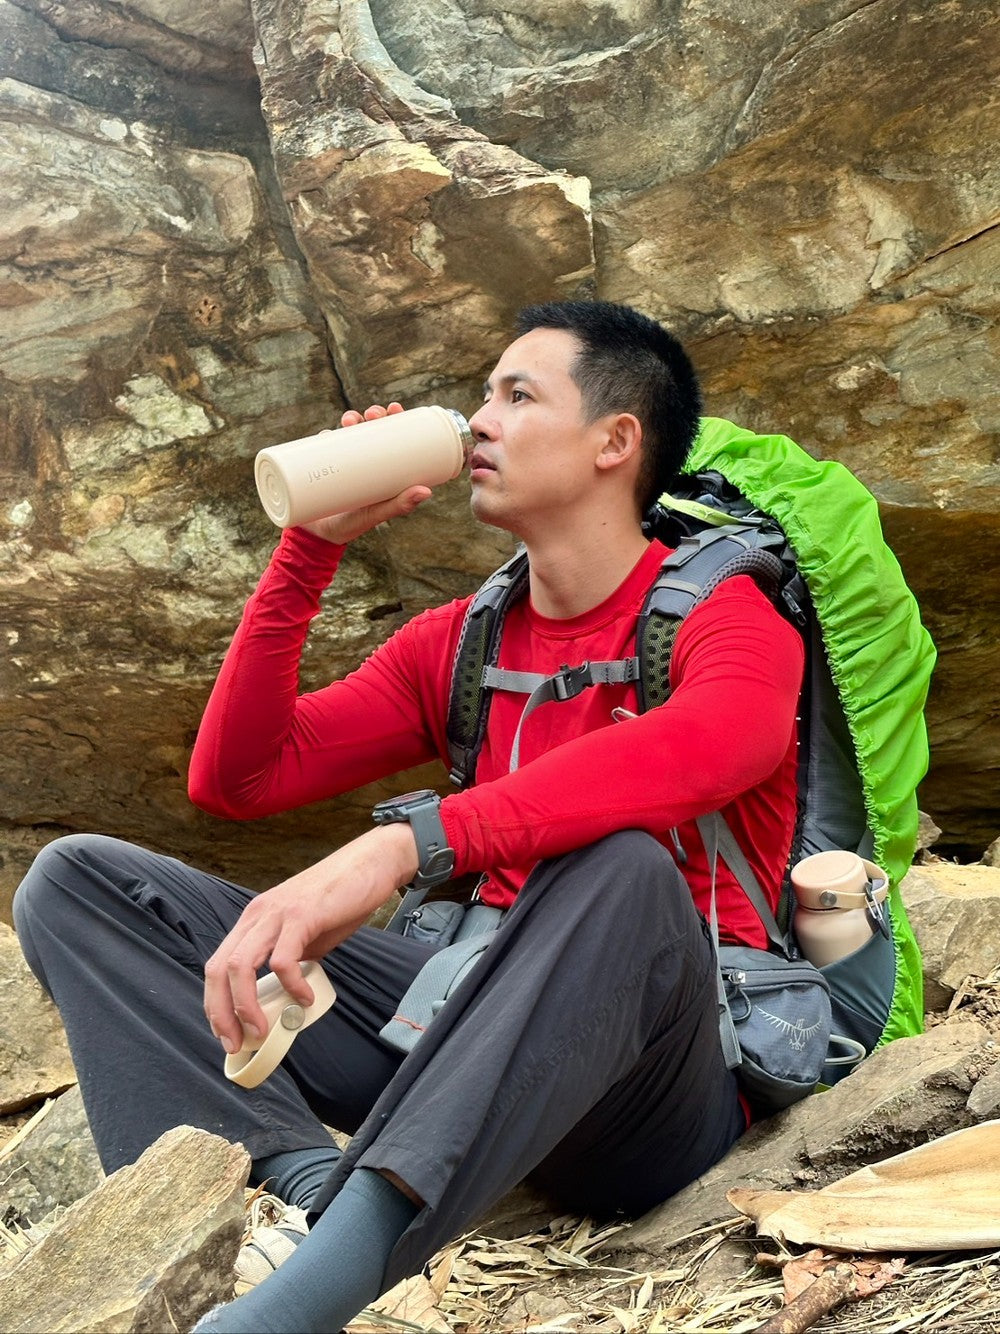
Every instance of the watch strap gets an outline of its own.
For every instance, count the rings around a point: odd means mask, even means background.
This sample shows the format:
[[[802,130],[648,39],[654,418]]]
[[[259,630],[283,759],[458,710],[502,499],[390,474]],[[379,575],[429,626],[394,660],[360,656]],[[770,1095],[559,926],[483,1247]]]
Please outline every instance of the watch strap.
[[[454,850],[450,847],[440,814],[441,798],[435,791],[428,789],[378,803],[373,810],[373,818],[377,824],[408,822],[412,830],[418,853],[418,869],[411,882],[413,889],[423,892],[451,878],[455,863]]]

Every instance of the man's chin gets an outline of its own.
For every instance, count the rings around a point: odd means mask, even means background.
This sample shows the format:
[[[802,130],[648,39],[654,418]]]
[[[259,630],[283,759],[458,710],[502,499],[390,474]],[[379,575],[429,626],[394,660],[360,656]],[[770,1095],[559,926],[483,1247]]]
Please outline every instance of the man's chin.
[[[490,504],[489,498],[473,489],[470,499],[470,506],[473,516],[482,523],[500,528],[506,528],[507,524],[504,520],[499,506],[495,504]]]

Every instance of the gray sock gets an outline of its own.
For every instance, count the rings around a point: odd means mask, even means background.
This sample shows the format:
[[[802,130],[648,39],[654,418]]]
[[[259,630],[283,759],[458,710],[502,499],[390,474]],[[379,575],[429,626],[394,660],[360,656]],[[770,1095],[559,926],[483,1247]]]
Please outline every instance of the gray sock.
[[[386,1264],[395,1245],[421,1208],[375,1171],[357,1168],[310,1232],[281,1267],[245,1295],[204,1315],[191,1334],[335,1334],[382,1293]]]
[[[342,1152],[332,1142],[325,1146],[284,1152],[254,1160],[250,1176],[250,1183],[255,1186],[264,1183],[269,1191],[287,1204],[308,1210],[313,1199],[340,1157]]]

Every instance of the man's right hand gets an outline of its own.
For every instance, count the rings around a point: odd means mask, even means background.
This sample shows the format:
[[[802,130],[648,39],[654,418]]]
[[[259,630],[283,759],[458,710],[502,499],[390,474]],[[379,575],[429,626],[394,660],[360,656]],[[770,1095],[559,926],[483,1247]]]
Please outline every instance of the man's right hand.
[[[345,544],[380,524],[393,518],[408,514],[431,495],[431,488],[419,485],[410,487],[390,499],[351,511],[333,515],[301,526],[308,531],[333,543]],[[347,410],[341,417],[341,429],[404,411],[401,403],[391,402],[388,406],[372,405],[363,414],[355,410]]]

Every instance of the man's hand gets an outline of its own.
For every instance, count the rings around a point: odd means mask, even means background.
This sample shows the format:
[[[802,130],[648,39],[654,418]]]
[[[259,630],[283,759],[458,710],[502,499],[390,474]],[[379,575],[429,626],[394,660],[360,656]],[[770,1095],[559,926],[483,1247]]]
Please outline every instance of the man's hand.
[[[425,486],[412,486],[392,498],[357,510],[334,515],[302,526],[307,530],[328,541],[345,544],[380,524],[393,518],[408,514],[431,495],[431,489]],[[355,410],[347,410],[341,417],[341,427],[346,428],[366,420],[373,420],[405,411],[399,402],[391,402],[386,408],[376,404],[370,407],[363,414]]]
[[[253,899],[205,967],[204,1009],[213,1031],[228,1052],[238,1051],[244,1041],[241,1020],[260,1038],[267,1028],[256,994],[256,971],[267,963],[290,994],[306,1007],[314,1000],[311,989],[301,976],[300,962],[319,958],[349,936],[417,872],[419,861],[416,845],[409,824],[401,823],[375,828],[334,852],[330,856]]]

